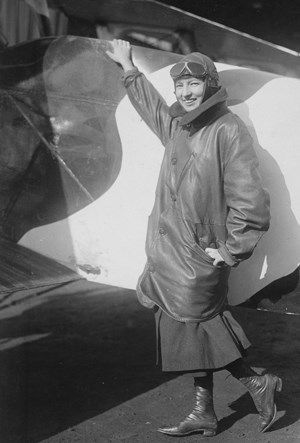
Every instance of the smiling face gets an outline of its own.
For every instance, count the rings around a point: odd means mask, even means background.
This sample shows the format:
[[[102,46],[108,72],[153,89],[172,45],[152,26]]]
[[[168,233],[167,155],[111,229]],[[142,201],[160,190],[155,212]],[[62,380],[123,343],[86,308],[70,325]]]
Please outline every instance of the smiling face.
[[[191,76],[186,77],[181,77],[175,81],[175,95],[177,100],[186,111],[190,111],[196,109],[202,102],[205,86],[205,82],[202,80]]]

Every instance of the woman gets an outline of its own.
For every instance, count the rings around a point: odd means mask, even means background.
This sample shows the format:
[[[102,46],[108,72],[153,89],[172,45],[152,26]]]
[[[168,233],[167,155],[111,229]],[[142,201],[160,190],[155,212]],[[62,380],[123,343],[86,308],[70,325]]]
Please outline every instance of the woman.
[[[227,309],[228,278],[231,268],[250,257],[257,243],[269,226],[269,197],[262,185],[251,137],[244,123],[226,107],[227,92],[219,83],[219,77],[213,62],[203,54],[193,53],[184,57],[169,71],[174,82],[176,101],[170,108],[153,86],[132,63],[130,43],[120,40],[113,40],[112,51],[107,51],[108,56],[123,67],[124,72],[123,81],[132,104],[144,120],[160,139],[165,148],[165,152],[158,181],[154,206],[149,221],[146,245],[147,263],[137,285],[138,300],[147,308],[154,308],[157,334],[158,355],[163,371],[174,371],[194,377],[196,399],[192,412],[175,426],[160,428],[160,432],[175,436],[182,436],[201,431],[206,436],[214,436],[217,431],[217,420],[213,406],[213,371],[226,369],[246,386],[252,396],[261,419],[260,431],[265,432],[271,425],[276,417],[275,392],[281,390],[282,380],[273,374],[259,375],[242,360],[246,349],[250,344],[242,329]]]

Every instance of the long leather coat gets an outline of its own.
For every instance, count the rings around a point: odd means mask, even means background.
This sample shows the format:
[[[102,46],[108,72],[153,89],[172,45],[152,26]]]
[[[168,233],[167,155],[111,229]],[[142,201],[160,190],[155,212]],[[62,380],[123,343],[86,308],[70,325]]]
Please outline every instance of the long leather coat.
[[[269,227],[269,200],[267,192],[263,189],[251,137],[244,123],[226,107],[226,90],[221,88],[200,106],[195,116],[180,115],[177,104],[170,108],[149,81],[136,68],[125,73],[123,80],[130,100],[141,116],[160,139],[165,148],[165,152],[158,181],[154,206],[149,219],[146,244],[147,262],[137,286],[138,299],[144,306],[151,308],[157,305],[169,315],[179,321],[207,321],[222,312],[227,304],[228,278],[231,267],[250,256],[260,238]],[[206,247],[217,248],[226,263],[219,268],[213,265],[213,260],[205,251]]]

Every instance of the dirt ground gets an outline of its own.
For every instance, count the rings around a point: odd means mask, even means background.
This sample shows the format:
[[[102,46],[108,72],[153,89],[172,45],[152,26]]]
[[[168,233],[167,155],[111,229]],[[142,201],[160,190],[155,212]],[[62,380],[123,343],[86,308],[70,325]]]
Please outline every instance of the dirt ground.
[[[134,292],[95,284],[83,280],[70,283],[61,288],[53,289],[39,296],[32,294],[27,300],[0,311],[0,443],[7,443],[76,443],[147,443],[166,443],[179,440],[183,443],[195,443],[201,440],[221,443],[256,442],[289,443],[300,442],[300,316],[266,312],[243,308],[233,308],[234,315],[240,321],[253,344],[248,356],[248,361],[261,372],[271,371],[282,377],[284,383],[282,392],[277,397],[278,417],[270,431],[263,434],[257,432],[258,418],[250,397],[242,385],[224,371],[217,373],[215,379],[215,407],[219,422],[219,431],[216,437],[207,439],[197,435],[176,439],[157,433],[156,428],[165,424],[173,424],[188,412],[192,404],[193,388],[187,378],[163,374],[155,365],[155,340],[152,313],[138,305]]]

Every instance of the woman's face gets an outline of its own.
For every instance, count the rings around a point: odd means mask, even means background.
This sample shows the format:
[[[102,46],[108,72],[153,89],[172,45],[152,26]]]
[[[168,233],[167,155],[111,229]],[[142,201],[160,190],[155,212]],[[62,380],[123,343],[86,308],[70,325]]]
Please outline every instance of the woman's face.
[[[175,95],[177,100],[187,112],[196,109],[201,103],[203,98],[205,82],[203,80],[193,77],[183,77],[176,80],[175,85]]]

